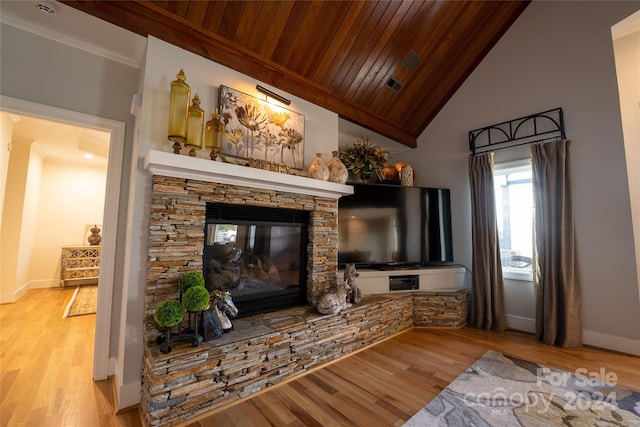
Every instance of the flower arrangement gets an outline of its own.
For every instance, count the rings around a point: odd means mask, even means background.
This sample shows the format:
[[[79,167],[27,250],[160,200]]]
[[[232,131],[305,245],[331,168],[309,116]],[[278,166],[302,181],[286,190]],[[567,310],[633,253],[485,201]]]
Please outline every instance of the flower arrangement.
[[[381,171],[387,164],[389,160],[389,155],[388,150],[373,144],[365,137],[360,137],[352,147],[343,148],[340,153],[340,158],[348,170],[365,182],[369,180],[374,173],[379,177]]]

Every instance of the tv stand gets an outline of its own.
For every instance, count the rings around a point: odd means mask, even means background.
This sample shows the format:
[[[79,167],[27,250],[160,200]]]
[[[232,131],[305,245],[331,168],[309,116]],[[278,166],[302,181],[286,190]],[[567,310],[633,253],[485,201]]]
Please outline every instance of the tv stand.
[[[451,264],[444,266],[401,268],[397,268],[381,270],[378,266],[370,268],[358,268],[359,277],[355,280],[358,287],[365,295],[386,293],[426,291],[453,291],[465,288],[466,281],[466,267],[456,264]],[[401,279],[408,276],[416,276],[420,287],[416,289],[397,289],[403,286],[390,286],[390,284],[398,281],[393,279]],[[342,280],[343,271],[338,271],[338,280]]]

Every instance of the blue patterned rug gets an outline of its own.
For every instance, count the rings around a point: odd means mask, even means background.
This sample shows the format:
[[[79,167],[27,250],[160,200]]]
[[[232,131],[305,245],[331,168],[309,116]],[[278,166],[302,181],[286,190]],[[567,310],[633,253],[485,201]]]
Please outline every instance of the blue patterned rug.
[[[403,426],[475,426],[479,427],[514,426],[640,426],[640,393],[616,386],[617,375],[613,372],[603,372],[593,373],[580,369],[573,373],[551,368],[489,350],[478,360],[408,421]],[[610,384],[598,381],[603,373]]]

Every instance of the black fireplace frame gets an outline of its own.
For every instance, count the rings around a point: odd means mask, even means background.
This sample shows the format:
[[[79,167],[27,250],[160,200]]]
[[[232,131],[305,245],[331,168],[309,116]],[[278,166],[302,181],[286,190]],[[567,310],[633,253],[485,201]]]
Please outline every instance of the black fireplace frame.
[[[238,310],[238,318],[290,308],[307,304],[307,293],[309,226],[310,212],[296,209],[233,204],[218,202],[207,202],[205,219],[203,261],[203,273],[207,284],[207,263],[211,256],[208,252],[208,233],[209,225],[216,224],[256,225],[269,226],[292,226],[300,228],[299,269],[298,286],[274,292],[253,293],[246,296],[234,296],[233,300]]]

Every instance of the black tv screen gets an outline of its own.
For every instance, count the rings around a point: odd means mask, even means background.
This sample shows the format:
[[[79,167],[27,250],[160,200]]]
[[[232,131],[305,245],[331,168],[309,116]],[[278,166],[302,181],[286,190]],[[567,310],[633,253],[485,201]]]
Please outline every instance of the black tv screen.
[[[351,262],[361,267],[426,266],[453,263],[451,223],[450,193],[448,189],[427,188],[380,184],[353,184],[355,194],[341,197],[338,202],[338,259],[340,266]]]

